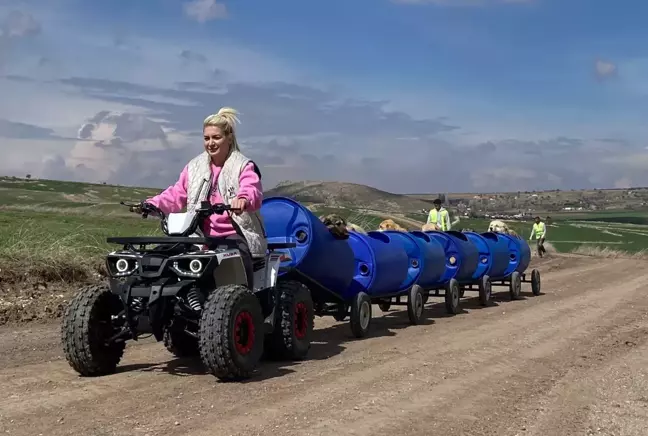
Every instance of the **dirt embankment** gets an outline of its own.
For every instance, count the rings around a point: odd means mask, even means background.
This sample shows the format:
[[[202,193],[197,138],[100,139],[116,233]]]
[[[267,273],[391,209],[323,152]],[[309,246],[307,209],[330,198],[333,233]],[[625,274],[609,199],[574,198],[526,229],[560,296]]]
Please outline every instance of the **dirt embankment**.
[[[43,262],[34,263],[8,262],[3,260],[0,264],[0,326],[7,324],[13,325],[29,322],[47,322],[59,318],[62,314],[66,304],[78,289],[86,284],[99,282],[105,275],[105,269],[102,264],[96,263],[81,264],[73,261],[68,264],[59,260],[50,264]]]
[[[445,314],[440,298],[432,298],[426,313],[428,321],[420,326],[408,326],[407,315],[397,309],[384,314],[374,305],[374,324],[371,337],[360,340],[351,339],[348,323],[338,323],[329,318],[316,318],[316,340],[308,360],[299,364],[263,364],[257,376],[245,383],[219,383],[192,360],[174,359],[160,345],[149,340],[129,344],[118,374],[99,378],[80,378],[61,358],[57,324],[0,329],[0,429],[1,433],[16,435],[244,435],[511,435],[644,435],[648,416],[648,302],[645,285],[648,279],[644,261],[627,259],[599,259],[556,256],[541,261],[543,295],[534,298],[523,284],[524,300],[511,302],[504,287],[491,307],[480,308],[473,293],[461,301],[466,313],[451,317]]]

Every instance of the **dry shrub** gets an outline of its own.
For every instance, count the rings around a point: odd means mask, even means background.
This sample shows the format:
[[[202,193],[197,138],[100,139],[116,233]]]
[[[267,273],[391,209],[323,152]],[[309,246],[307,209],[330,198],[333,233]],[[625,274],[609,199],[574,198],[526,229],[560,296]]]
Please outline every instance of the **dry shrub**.
[[[621,259],[619,258],[628,259],[635,259],[644,260],[648,259],[648,252],[646,249],[636,252],[630,252],[606,247],[586,245],[581,245],[572,250],[572,253],[586,256],[602,258]]]
[[[63,237],[49,234],[46,228],[33,224],[18,227],[6,235],[0,246],[0,325],[12,322],[20,322],[58,318],[62,313],[70,297],[77,289],[85,284],[99,281],[106,274],[102,255],[105,251],[92,235],[81,232],[71,233]]]

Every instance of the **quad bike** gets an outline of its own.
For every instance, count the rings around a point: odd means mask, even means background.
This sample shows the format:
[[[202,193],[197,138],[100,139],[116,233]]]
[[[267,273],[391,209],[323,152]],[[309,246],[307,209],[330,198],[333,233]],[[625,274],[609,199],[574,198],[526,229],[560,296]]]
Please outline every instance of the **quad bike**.
[[[139,206],[143,218],[156,213],[161,219],[161,229],[168,236],[154,237],[114,237],[106,239],[110,243],[122,245],[122,249],[108,253],[105,264],[110,277],[107,284],[93,285],[81,289],[68,305],[63,316],[61,333],[65,356],[71,367],[83,376],[98,376],[114,372],[123,355],[127,339],[137,340],[141,333],[150,332],[177,357],[199,356],[207,370],[220,379],[227,380],[246,378],[252,375],[264,353],[271,357],[287,359],[303,359],[309,351],[314,319],[314,309],[309,289],[299,282],[277,280],[279,268],[286,255],[275,250],[293,247],[294,243],[269,244],[265,258],[254,260],[255,289],[248,289],[244,266],[234,241],[221,238],[204,237],[199,225],[212,214],[230,213],[230,206],[205,202],[195,212],[166,215],[151,204],[128,205],[124,206]]]

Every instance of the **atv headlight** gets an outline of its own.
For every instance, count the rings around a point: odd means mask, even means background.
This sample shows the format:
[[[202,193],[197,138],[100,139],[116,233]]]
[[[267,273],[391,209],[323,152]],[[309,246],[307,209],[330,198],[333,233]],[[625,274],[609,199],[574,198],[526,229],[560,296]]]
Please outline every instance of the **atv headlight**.
[[[189,269],[195,274],[196,274],[202,271],[203,265],[200,259],[192,259],[189,264]]]
[[[109,255],[107,259],[107,264],[108,270],[111,275],[115,277],[123,277],[128,276],[134,273],[139,267],[138,262],[136,257],[132,256],[122,256],[117,254],[115,255]]]
[[[117,260],[115,266],[118,272],[121,273],[125,273],[129,268],[129,262],[125,259],[122,258]]]
[[[180,256],[171,258],[171,269],[177,274],[182,277],[198,278],[204,274],[209,264],[211,257],[207,256]]]

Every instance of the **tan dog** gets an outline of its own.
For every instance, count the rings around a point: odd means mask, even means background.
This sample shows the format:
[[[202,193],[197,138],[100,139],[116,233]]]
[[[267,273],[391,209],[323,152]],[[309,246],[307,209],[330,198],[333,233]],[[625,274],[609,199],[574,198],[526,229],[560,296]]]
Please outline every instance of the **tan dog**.
[[[514,236],[518,236],[518,235],[513,229],[509,228],[507,224],[504,222],[500,220],[494,220],[490,222],[488,230],[490,232],[494,232],[508,234]]]
[[[421,229],[423,232],[430,231],[434,231],[439,230],[437,224],[433,223],[427,223],[423,225]]]
[[[387,219],[380,222],[378,230],[380,231],[391,230],[398,231],[407,232],[407,229],[404,228],[391,219]]]
[[[508,233],[509,229],[508,225],[504,222],[500,220],[492,220],[489,225],[488,230],[490,232]]]

